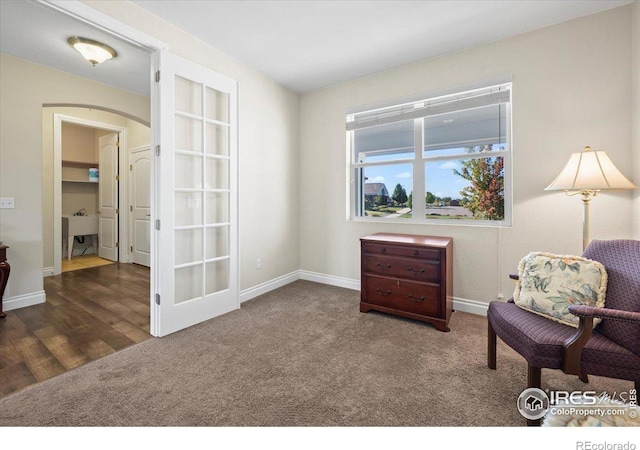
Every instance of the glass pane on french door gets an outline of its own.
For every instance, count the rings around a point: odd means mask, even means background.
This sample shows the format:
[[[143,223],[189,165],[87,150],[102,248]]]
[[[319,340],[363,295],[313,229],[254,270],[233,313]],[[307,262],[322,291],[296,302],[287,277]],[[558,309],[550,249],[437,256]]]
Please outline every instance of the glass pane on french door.
[[[230,288],[230,188],[229,95],[205,85],[175,76],[175,139],[174,192],[175,203],[174,216],[174,265],[175,282],[174,303],[178,304],[210,295]]]

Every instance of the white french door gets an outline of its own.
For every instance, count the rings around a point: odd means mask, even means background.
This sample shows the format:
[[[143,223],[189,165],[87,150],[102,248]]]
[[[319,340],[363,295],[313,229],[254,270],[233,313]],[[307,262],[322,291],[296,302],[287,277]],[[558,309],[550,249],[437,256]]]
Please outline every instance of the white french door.
[[[155,105],[157,128],[160,135],[160,147],[156,149],[154,216],[157,274],[154,278],[157,291],[152,335],[163,336],[233,310],[239,308],[237,193],[238,189],[237,146],[237,85],[236,81],[165,51],[157,53],[159,60],[159,104]]]

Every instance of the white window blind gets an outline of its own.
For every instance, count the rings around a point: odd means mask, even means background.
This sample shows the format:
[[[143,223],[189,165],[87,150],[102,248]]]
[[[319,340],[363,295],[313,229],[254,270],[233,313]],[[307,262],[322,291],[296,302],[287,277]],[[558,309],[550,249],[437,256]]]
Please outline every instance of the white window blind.
[[[511,84],[509,83],[444,96],[376,109],[348,115],[346,125],[346,130],[354,130],[412,119],[439,115],[459,111],[507,103],[511,102]]]

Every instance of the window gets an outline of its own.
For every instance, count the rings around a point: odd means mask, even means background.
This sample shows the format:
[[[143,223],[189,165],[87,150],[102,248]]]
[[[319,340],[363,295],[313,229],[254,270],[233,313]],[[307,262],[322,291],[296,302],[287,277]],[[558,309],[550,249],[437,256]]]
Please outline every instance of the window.
[[[349,168],[351,215],[353,219],[406,221],[411,223],[435,221],[474,224],[510,225],[510,176],[511,146],[510,142],[511,84],[509,83],[419,101],[394,105],[347,115],[346,123],[350,161]]]

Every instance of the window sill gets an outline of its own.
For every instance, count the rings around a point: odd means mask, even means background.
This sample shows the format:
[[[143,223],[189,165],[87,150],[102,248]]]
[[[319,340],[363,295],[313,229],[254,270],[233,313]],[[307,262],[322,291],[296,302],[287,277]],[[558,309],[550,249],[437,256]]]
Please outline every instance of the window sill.
[[[371,223],[384,224],[392,224],[415,225],[467,227],[496,228],[511,228],[512,224],[505,221],[482,221],[468,220],[442,219],[424,220],[420,221],[411,219],[395,219],[375,218],[349,217],[346,222],[362,223],[373,224]]]

